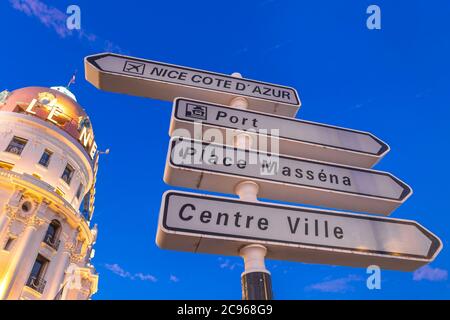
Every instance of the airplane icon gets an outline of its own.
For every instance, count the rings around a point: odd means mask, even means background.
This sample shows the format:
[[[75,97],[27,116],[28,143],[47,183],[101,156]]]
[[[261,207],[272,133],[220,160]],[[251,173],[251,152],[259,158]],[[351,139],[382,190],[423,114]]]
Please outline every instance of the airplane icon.
[[[145,65],[146,64],[137,62],[131,61],[126,61],[124,67],[123,71],[129,73],[137,74],[144,75]]]

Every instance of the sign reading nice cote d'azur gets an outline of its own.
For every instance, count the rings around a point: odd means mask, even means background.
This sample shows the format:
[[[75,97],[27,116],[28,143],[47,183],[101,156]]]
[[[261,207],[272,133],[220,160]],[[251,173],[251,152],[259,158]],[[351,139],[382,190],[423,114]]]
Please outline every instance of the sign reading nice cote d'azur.
[[[177,97],[184,97],[204,100],[227,104],[233,97],[242,96],[251,101],[251,107],[258,111],[294,117],[301,104],[297,92],[294,88],[252,80],[238,78],[227,75],[138,58],[108,53],[85,57],[86,79],[98,88],[108,91],[130,94],[163,100],[173,101]]]

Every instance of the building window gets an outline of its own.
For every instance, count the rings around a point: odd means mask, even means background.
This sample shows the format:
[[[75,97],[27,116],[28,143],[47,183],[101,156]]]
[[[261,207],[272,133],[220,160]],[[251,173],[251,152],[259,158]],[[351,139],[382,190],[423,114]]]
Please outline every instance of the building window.
[[[12,248],[14,244],[15,238],[9,237],[5,244],[4,249],[6,251],[10,251]]]
[[[60,242],[59,237],[60,237],[61,229],[61,225],[59,221],[55,220],[53,220],[49,225],[46,234],[44,238],[44,242],[51,247],[56,250],[58,250]]]
[[[83,183],[80,183],[80,184],[77,191],[76,196],[77,199],[80,199],[81,196],[84,190],[83,190],[84,188]]]
[[[74,173],[74,171],[73,167],[69,164],[67,164],[61,177],[69,186],[70,184],[70,183]]]
[[[21,154],[28,140],[18,137],[14,136],[5,151],[11,153],[18,155],[22,155]]]
[[[46,149],[42,155],[39,161],[39,164],[47,168],[49,164],[51,157],[53,153],[50,150]]]
[[[38,255],[35,262],[33,266],[29,277],[26,284],[29,287],[35,290],[40,293],[43,293],[44,289],[45,289],[46,281],[44,280],[44,276],[49,263],[47,259],[40,255]]]

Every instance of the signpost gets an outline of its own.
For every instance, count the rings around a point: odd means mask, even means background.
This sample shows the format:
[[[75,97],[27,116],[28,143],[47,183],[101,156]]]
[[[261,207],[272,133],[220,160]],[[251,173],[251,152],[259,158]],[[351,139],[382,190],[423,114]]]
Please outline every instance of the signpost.
[[[228,255],[238,255],[239,249],[248,244],[263,244],[267,249],[267,257],[272,259],[360,267],[366,267],[372,264],[388,269],[412,271],[432,261],[442,248],[441,241],[424,227],[413,221],[290,206],[272,204],[260,202],[256,203],[227,198],[173,191],[169,191],[164,194],[161,207],[157,236],[157,243],[160,248],[183,251],[210,253]]]
[[[388,145],[370,133],[302,120],[294,119],[301,103],[294,88],[241,78],[239,74],[227,75],[138,58],[109,53],[104,53],[85,57],[86,79],[99,89],[163,100],[174,101],[170,130],[171,138],[163,181],[171,185],[239,195],[241,200],[173,191],[164,193],[160,214],[156,242],[163,249],[242,256],[246,265],[242,277],[243,299],[271,299],[271,277],[263,262],[265,258],[346,266],[365,267],[374,264],[387,269],[412,271],[434,260],[442,248],[440,239],[414,221],[258,202],[258,197],[379,214],[388,215],[411,196],[413,189],[389,173],[369,169],[385,156],[389,150]]]
[[[232,76],[159,62],[110,53],[103,53],[86,57],[85,61],[86,79],[96,87],[103,90],[171,101],[180,96],[196,99],[214,101],[220,103],[227,104],[234,98],[239,96],[244,97],[251,103],[253,109],[258,111],[294,117],[300,106],[300,101],[296,90],[292,88],[253,80],[238,78]]]
[[[411,188],[389,173],[378,171],[290,157],[282,155],[270,155],[252,150],[247,150],[182,138],[175,137],[171,140],[169,149],[164,181],[171,185],[233,194],[236,186],[239,182],[251,180],[258,184],[260,197],[343,209],[388,215],[405,201],[412,193]]]
[[[258,149],[258,135],[269,135],[272,142],[278,145],[280,154],[355,166],[369,168],[376,164],[390,150],[388,145],[368,132],[354,130],[291,118],[278,116],[240,109],[204,102],[182,98],[178,98],[174,102],[170,131],[171,137],[176,131],[180,136],[184,132],[189,133],[188,137],[199,138],[194,135],[194,125],[200,123],[202,130],[219,129],[224,138],[229,129],[243,131],[254,136],[252,149]],[[271,135],[272,130],[278,130],[278,136]],[[232,138],[224,141],[224,143],[232,142]]]

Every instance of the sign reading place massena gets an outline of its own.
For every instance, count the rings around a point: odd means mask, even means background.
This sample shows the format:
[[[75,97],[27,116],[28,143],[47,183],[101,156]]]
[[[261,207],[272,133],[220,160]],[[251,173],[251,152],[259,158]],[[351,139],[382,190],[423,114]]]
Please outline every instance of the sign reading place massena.
[[[261,113],[253,111],[234,108],[216,104],[181,98],[177,98],[174,102],[170,131],[171,136],[176,131],[179,136],[187,133],[186,137],[200,138],[195,136],[195,123],[201,123],[202,130],[217,129],[222,130],[222,136],[226,137],[227,129],[239,130],[254,135],[264,134],[270,136],[272,143],[278,144],[280,154],[368,168],[377,163],[389,150],[389,146],[378,138],[367,132],[359,131],[307,121]],[[253,149],[260,145],[256,137],[253,141]],[[271,134],[273,129],[278,130],[278,136]],[[234,143],[233,139],[226,139],[225,143]]]
[[[181,96],[194,99],[213,101],[225,104],[229,104],[232,98],[239,96],[245,97],[249,102],[251,108],[258,111],[294,117],[300,106],[300,102],[297,91],[293,88],[252,80],[206,71],[159,62],[126,56],[110,53],[105,53],[85,57],[85,78],[96,87],[103,90],[171,101],[177,97]]]
[[[259,197],[264,198],[338,208],[347,210],[367,212],[388,215],[405,201],[412,193],[411,188],[389,173],[379,171],[291,157],[275,154],[268,154],[253,150],[247,150],[184,138],[173,137],[170,142],[164,180],[167,184],[190,188],[234,194],[236,185],[240,182],[251,180],[259,184]]]
[[[362,267],[375,264],[383,268],[408,271],[412,271],[434,260],[442,247],[441,240],[416,222],[412,221],[290,206],[272,204],[261,202],[254,203],[233,199],[173,191],[167,191],[163,197],[156,240],[159,247],[166,249],[229,255],[237,255],[243,246],[256,243],[264,245],[267,249],[267,257],[273,259]]]

